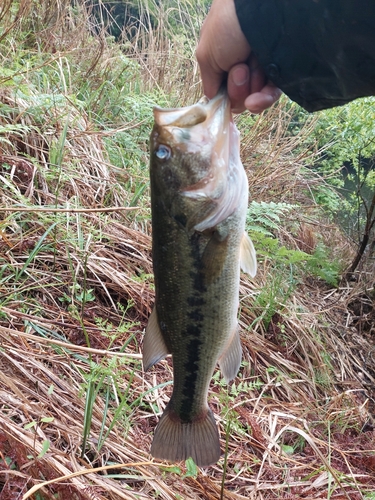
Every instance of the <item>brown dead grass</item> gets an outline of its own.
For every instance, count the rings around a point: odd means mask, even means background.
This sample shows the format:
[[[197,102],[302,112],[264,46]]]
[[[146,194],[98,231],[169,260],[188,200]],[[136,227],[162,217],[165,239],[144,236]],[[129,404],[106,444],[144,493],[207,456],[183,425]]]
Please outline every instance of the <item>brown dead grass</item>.
[[[375,435],[373,422],[375,369],[373,338],[358,334],[347,306],[360,292],[347,284],[334,290],[308,277],[286,301],[280,301],[267,327],[262,320],[263,311],[254,305],[261,291],[269,286],[274,270],[267,258],[261,262],[258,276],[252,282],[244,275],[241,282],[241,334],[245,363],[235,383],[227,388],[216,375],[211,385],[210,404],[217,418],[224,451],[228,435],[227,459],[190,477],[183,462],[176,467],[150,459],[149,452],[153,429],[171,394],[172,369],[169,358],[147,373],[142,372],[141,351],[143,332],[153,304],[153,288],[149,206],[129,207],[130,195],[124,187],[124,173],[110,164],[102,142],[106,132],[94,131],[89,118],[66,100],[62,107],[46,116],[47,129],[40,129],[27,111],[30,103],[16,97],[8,90],[1,93],[1,102],[20,110],[12,123],[29,126],[29,132],[6,135],[13,145],[2,143],[0,170],[3,181],[0,196],[0,499],[7,500],[19,498],[48,499],[219,499],[361,499],[375,488]],[[252,195],[256,200],[298,202],[305,208],[295,219],[300,228],[295,237],[281,229],[278,237],[292,248],[313,245],[316,237],[335,241],[335,252],[343,258],[351,253],[351,247],[336,227],[318,218],[318,211],[306,192],[321,179],[300,173],[310,151],[295,152],[314,120],[293,140],[286,135],[289,109],[281,104],[259,119],[247,135],[243,131],[242,156],[250,179]],[[156,82],[164,92],[172,92],[167,79],[172,47],[159,30],[147,41],[145,32],[140,32],[133,55],[145,64],[145,88]],[[51,176],[50,153],[62,134],[61,116],[69,116],[61,176]],[[87,449],[81,449],[88,383],[97,388],[103,375],[101,389],[95,399]],[[187,71],[193,80],[179,94],[178,105],[190,103],[198,88],[195,72]],[[186,74],[186,64],[194,65],[190,60],[181,59],[180,74]],[[91,292],[85,304],[79,298],[83,290]],[[43,454],[43,443],[49,441],[49,449]],[[153,58],[162,45],[166,51]],[[64,33],[57,42],[63,45]],[[105,442],[99,437],[108,432]]]

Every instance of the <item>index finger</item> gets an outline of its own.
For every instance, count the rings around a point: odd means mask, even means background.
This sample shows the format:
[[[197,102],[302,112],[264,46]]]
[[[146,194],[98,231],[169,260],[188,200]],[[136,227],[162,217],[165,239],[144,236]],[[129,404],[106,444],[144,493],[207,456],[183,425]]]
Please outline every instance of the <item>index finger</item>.
[[[227,74],[212,62],[211,58],[207,56],[206,52],[202,54],[201,45],[198,45],[196,52],[196,56],[200,70],[204,94],[210,99],[216,96],[226,75]]]

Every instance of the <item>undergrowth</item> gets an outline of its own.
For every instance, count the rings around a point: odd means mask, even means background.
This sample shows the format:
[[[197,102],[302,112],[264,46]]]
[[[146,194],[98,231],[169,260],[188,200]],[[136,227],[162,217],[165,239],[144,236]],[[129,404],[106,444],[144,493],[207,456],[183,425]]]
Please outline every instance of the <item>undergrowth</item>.
[[[352,335],[343,289],[339,276],[352,249],[348,241],[321,209],[315,197],[326,184],[307,168],[315,154],[310,139],[314,118],[297,126],[295,108],[285,99],[261,117],[243,115],[236,119],[242,134],[241,156],[250,182],[252,199],[248,214],[248,228],[258,253],[259,273],[254,281],[241,277],[240,321],[244,360],[238,378],[228,387],[216,371],[210,389],[209,402],[217,417],[225,456],[212,468],[199,470],[193,463],[167,464],[149,459],[151,434],[171,394],[172,370],[169,358],[147,374],[141,370],[141,348],[144,329],[153,306],[154,287],[152,269],[148,169],[148,138],[153,123],[152,106],[183,106],[197,101],[201,92],[194,48],[207,6],[206,1],[131,2],[125,29],[119,30],[119,21],[105,3],[59,1],[53,7],[49,1],[3,1],[0,12],[0,498],[72,499],[207,498],[327,498],[369,498],[373,489],[373,426],[368,410],[372,396],[368,386],[375,377],[370,361],[361,357],[363,351],[372,352],[367,339]]]

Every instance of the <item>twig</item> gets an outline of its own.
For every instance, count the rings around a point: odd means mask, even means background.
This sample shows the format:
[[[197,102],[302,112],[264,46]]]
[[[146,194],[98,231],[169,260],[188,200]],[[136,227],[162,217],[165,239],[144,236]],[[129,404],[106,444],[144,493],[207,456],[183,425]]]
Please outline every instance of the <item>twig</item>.
[[[73,208],[53,208],[45,207],[41,208],[11,207],[3,208],[5,207],[0,207],[0,212],[19,212],[36,213],[40,212],[57,213],[92,213],[105,212],[128,211],[139,210],[141,207],[119,207],[97,208],[91,209],[85,208],[81,209]]]
[[[151,465],[154,463],[151,461],[146,462],[139,462],[124,464],[119,464],[99,467],[97,468],[87,469],[79,471],[56,478],[33,486],[22,498],[22,500],[26,500],[28,498],[33,494],[42,488],[50,484],[56,483],[65,480],[70,479],[75,477],[92,473],[95,473],[106,470],[117,469],[125,467],[133,467]]]
[[[98,349],[89,348],[72,344],[67,342],[60,341],[53,339],[49,339],[42,337],[34,335],[0,326],[0,334],[1,332],[18,337],[22,337],[37,343],[58,345],[65,348],[73,351],[77,351],[108,356],[117,356],[135,359],[142,359],[142,355],[134,353],[123,353],[104,350]]]

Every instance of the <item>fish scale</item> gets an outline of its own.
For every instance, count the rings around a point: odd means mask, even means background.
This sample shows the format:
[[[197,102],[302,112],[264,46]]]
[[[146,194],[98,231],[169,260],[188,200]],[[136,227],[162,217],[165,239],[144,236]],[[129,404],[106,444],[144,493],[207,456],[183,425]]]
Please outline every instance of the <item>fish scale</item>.
[[[214,416],[207,403],[209,384],[218,362],[225,379],[230,380],[235,377],[241,363],[241,350],[237,320],[239,293],[240,266],[252,275],[256,273],[256,259],[253,245],[244,231],[248,197],[247,178],[239,157],[239,135],[231,119],[229,100],[224,92],[215,98],[186,108],[154,109],[155,123],[151,136],[150,174],[153,242],[152,246],[155,283],[155,306],[147,325],[143,348],[143,361],[145,371],[168,354],[173,354],[173,394],[155,430],[151,453],[154,457],[174,461],[185,460],[191,456],[198,466],[210,465],[220,458],[220,442]]]

